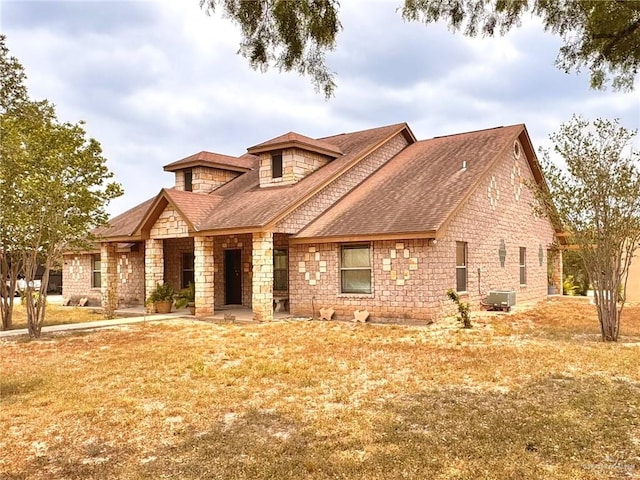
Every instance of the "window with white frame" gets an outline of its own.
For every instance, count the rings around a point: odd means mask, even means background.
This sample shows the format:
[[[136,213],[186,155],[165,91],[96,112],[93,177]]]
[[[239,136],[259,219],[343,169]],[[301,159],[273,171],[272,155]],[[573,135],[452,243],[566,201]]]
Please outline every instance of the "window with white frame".
[[[92,259],[92,288],[101,288],[101,254],[93,254]]]
[[[467,292],[467,242],[456,242],[456,292]]]
[[[341,245],[341,260],[340,264],[341,276],[341,293],[370,294],[372,291],[372,278],[370,244],[354,244],[350,245]]]
[[[520,284],[522,285],[526,285],[526,248],[524,247],[520,247],[519,252],[519,262],[520,280]]]

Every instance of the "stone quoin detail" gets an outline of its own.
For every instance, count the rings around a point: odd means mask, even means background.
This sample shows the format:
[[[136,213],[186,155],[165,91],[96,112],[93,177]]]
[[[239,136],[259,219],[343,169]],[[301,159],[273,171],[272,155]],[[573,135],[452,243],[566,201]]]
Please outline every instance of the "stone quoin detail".
[[[405,248],[405,243],[396,243],[394,248],[389,250],[389,256],[382,259],[382,272],[389,272],[389,278],[394,281],[395,281],[397,286],[405,286],[405,281],[411,279],[411,271],[418,270],[418,257],[411,257],[411,253],[409,248]]]

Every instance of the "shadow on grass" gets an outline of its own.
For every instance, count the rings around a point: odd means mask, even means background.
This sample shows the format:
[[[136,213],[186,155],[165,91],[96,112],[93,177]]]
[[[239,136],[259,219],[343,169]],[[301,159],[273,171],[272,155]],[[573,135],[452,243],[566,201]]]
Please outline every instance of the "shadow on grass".
[[[382,479],[405,478],[446,479],[582,479],[627,478],[640,474],[640,462],[637,457],[638,429],[640,425],[640,384],[591,376],[576,378],[569,375],[549,375],[510,392],[486,391],[456,386],[437,389],[426,387],[420,394],[396,396],[393,400],[356,406],[347,402],[325,420],[316,416],[303,421],[304,411],[294,415],[272,410],[249,410],[242,414],[215,419],[165,432],[166,443],[153,439],[142,451],[125,446],[98,445],[80,454],[96,461],[69,458],[69,444],[62,444],[48,456],[48,467],[64,478],[297,479]],[[33,468],[42,468],[42,459],[33,462]],[[109,457],[109,463],[99,463],[101,457]]]
[[[15,380],[10,380],[0,379],[0,403],[10,400],[10,397],[25,395],[33,392],[44,385],[44,382],[42,378],[34,378],[26,381],[17,379]]]

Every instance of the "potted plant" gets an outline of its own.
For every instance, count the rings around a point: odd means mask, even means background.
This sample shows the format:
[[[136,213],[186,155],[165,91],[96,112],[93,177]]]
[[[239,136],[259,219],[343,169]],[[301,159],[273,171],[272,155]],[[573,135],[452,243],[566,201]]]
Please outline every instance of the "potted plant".
[[[195,313],[195,284],[191,281],[188,286],[177,293],[176,298],[176,308],[184,308],[185,306],[189,308],[191,314],[194,315]]]
[[[147,305],[154,305],[156,313],[169,313],[174,300],[175,294],[173,287],[169,284],[165,283],[158,283],[147,299],[146,302]]]

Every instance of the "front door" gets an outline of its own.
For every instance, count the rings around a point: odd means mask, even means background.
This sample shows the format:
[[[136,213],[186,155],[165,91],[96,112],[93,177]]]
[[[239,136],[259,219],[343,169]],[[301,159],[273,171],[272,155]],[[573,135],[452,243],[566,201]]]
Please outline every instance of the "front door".
[[[238,305],[242,304],[242,274],[241,249],[235,250],[225,250],[225,255],[224,259],[225,263],[225,304],[234,304]]]

